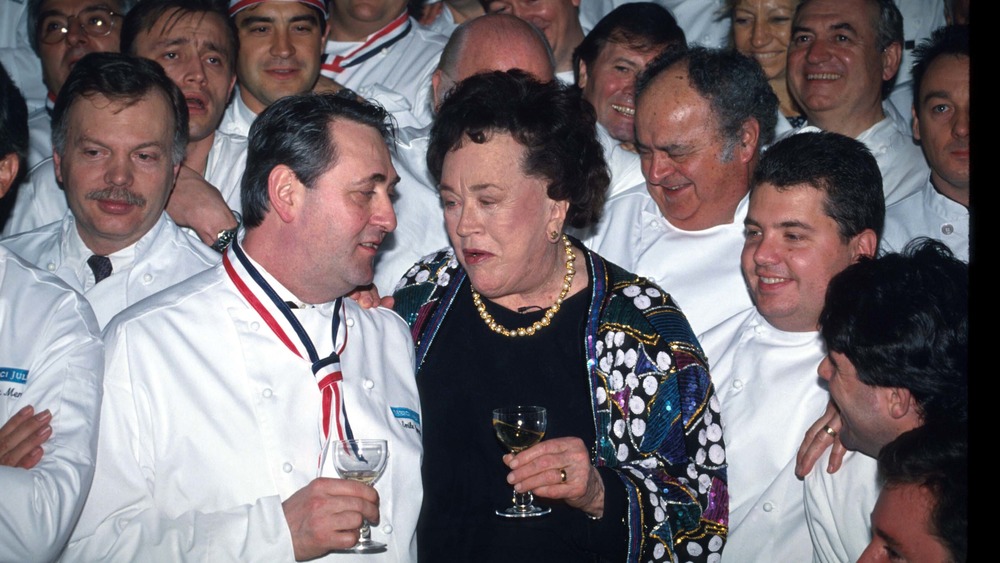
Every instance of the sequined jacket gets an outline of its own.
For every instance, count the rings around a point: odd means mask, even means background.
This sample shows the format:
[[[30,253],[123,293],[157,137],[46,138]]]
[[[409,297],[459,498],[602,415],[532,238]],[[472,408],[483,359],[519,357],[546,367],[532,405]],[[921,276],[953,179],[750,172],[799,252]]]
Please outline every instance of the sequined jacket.
[[[585,331],[586,366],[589,376],[597,442],[593,449],[593,465],[615,469],[627,495],[628,561],[671,561],[676,552],[679,561],[717,561],[727,536],[728,502],[725,453],[719,413],[720,406],[708,372],[706,358],[683,313],[663,290],[645,279],[629,273],[588,250],[587,261],[591,296]],[[430,347],[466,276],[450,248],[427,257],[408,271],[395,292],[396,310],[410,326],[416,348],[417,378]]]

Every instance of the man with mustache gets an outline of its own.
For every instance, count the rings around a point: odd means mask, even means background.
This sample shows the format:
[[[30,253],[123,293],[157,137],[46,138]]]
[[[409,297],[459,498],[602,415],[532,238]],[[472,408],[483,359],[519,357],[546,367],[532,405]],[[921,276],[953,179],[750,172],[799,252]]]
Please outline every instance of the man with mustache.
[[[965,261],[969,260],[970,143],[969,26],[950,26],[936,31],[931,40],[922,44],[915,52],[913,114],[913,137],[920,143],[931,170],[929,180],[918,192],[887,208],[885,237],[882,246],[887,250],[899,250],[910,240],[919,236],[936,238],[947,244],[956,256]]]
[[[218,262],[218,255],[183,231],[163,212],[187,145],[188,116],[184,96],[158,65],[150,61],[116,53],[92,53],[76,63],[56,101],[53,116],[54,163],[56,175],[65,188],[69,209],[62,220],[4,240],[2,244],[38,267],[53,272],[89,300],[102,327],[119,311]]]
[[[107,361],[96,474],[90,495],[63,560],[82,561],[286,561],[315,559],[355,545],[363,519],[369,521],[372,538],[387,545],[383,553],[335,553],[324,562],[407,562],[416,561],[416,522],[422,499],[420,406],[414,377],[412,340],[405,324],[394,312],[381,308],[363,309],[345,296],[357,286],[372,283],[374,257],[382,240],[396,225],[391,199],[398,180],[386,146],[390,132],[387,112],[350,96],[308,94],[284,97],[267,107],[252,127],[246,169],[241,186],[246,231],[228,249],[221,264],[147,300],[117,317],[106,329]],[[339,478],[332,462],[341,440],[352,437],[389,440],[388,465],[374,486]]]

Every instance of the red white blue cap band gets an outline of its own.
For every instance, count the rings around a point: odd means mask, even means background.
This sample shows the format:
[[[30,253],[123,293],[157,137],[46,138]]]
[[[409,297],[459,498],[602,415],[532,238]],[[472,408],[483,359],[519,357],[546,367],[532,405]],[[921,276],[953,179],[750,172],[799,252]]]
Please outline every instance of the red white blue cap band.
[[[303,3],[313,7],[321,11],[325,19],[329,16],[326,4],[323,0],[230,0],[228,13],[230,17],[247,8],[254,5],[269,1],[293,1]]]

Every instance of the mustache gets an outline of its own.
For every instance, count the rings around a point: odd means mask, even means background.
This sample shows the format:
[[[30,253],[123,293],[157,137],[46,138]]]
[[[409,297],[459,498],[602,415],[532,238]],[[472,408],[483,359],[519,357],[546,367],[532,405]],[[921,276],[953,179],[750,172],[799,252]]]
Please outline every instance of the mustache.
[[[130,205],[141,207],[145,207],[147,202],[144,197],[131,191],[126,188],[120,187],[110,187],[87,194],[85,199],[94,200],[107,200],[124,202]]]

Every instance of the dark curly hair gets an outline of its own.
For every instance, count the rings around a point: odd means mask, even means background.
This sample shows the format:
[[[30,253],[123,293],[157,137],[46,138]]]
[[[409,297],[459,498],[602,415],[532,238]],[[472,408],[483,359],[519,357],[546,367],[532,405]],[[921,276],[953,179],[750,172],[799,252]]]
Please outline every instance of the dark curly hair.
[[[585,228],[599,221],[610,179],[602,148],[596,136],[596,118],[592,107],[583,100],[578,89],[553,82],[543,83],[520,70],[475,75],[459,83],[442,105],[432,129],[427,158],[428,167],[435,181],[440,182],[444,159],[447,153],[461,147],[464,142],[487,143],[493,134],[509,134],[525,148],[525,157],[519,164],[525,175],[547,179],[548,183],[547,194],[550,199],[569,202],[566,223],[574,228]]]

